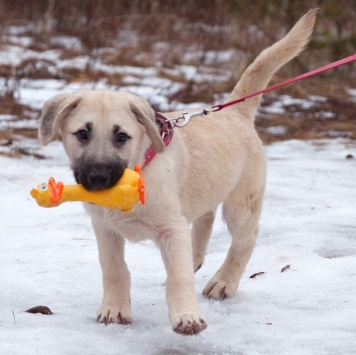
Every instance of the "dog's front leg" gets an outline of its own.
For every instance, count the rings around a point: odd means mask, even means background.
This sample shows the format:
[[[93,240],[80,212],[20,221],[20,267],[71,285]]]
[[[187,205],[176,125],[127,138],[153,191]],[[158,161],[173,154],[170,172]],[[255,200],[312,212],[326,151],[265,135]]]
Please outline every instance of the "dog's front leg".
[[[189,228],[185,220],[182,217],[180,221],[175,221],[174,227],[168,227],[161,229],[158,242],[167,273],[166,288],[166,296],[169,312],[169,318],[175,332],[183,334],[194,334],[198,333],[207,327],[204,316],[200,311],[198,307],[194,283],[194,275],[191,240]]]
[[[102,303],[97,312],[97,320],[102,323],[106,324],[111,323],[127,324],[131,323],[130,290],[130,274],[124,259],[124,239],[116,233],[108,229],[99,221],[93,220],[93,225],[97,240],[99,252],[99,258],[102,270],[103,280],[103,287],[104,291]]]

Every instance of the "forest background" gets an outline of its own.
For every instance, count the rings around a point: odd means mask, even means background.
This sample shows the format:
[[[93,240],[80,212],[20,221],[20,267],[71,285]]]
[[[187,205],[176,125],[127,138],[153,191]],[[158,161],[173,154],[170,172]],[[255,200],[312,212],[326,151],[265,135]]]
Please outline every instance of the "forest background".
[[[13,63],[2,63],[0,67],[0,115],[11,115],[11,119],[25,121],[39,117],[40,108],[21,102],[21,87],[32,80],[61,80],[64,84],[77,83],[87,83],[94,87],[96,82],[104,80],[108,87],[124,89],[128,84],[126,73],[103,70],[103,66],[121,67],[154,68],[161,79],[171,81],[176,89],[162,89],[160,93],[167,101],[163,107],[159,101],[151,100],[151,104],[158,110],[174,109],[197,103],[212,104],[220,101],[233,87],[243,71],[259,52],[283,36],[304,12],[313,7],[321,8],[314,34],[308,47],[300,56],[277,73],[273,79],[272,84],[352,54],[356,52],[356,2],[351,0],[323,0],[315,1],[273,0],[251,1],[227,0],[152,0],[75,0],[71,1],[49,0],[0,0],[0,50],[12,45],[21,46],[35,55],[27,55]],[[302,139],[340,137],[356,138],[355,96],[356,80],[356,64],[354,63],[265,95],[256,122],[261,138],[267,143],[277,140],[296,138]],[[20,137],[36,137],[36,127],[22,127],[0,130],[0,145],[10,145]],[[296,99],[317,100],[317,105],[306,105],[297,100],[283,106],[283,115],[279,111],[263,109],[277,103],[281,95],[288,95]],[[59,63],[81,57],[86,59],[84,65],[78,66],[74,65],[60,66]],[[40,57],[41,53],[55,51],[60,53],[57,61]],[[197,75],[187,76],[183,70],[174,70],[185,66],[195,67]],[[14,33],[27,37],[28,41],[17,41]],[[144,75],[137,74],[135,78],[144,80]],[[59,39],[76,39],[70,43]],[[222,80],[214,79],[220,75]],[[149,92],[146,98],[150,100]]]

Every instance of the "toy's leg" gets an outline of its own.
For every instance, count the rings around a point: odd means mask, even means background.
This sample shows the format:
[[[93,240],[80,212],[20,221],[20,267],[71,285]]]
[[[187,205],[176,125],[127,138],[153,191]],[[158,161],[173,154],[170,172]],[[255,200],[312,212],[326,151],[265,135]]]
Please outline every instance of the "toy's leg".
[[[93,221],[93,225],[96,235],[99,252],[99,258],[102,270],[103,280],[103,288],[104,290],[102,303],[97,312],[97,320],[102,323],[106,324],[111,323],[127,324],[131,322],[130,295],[130,274],[124,259],[124,240],[115,233],[107,229],[103,225]]]
[[[215,217],[215,212],[211,211],[194,221],[191,232],[192,236],[193,254],[194,270],[195,272],[200,269],[203,263],[207,248],[208,244],[212,231]]]
[[[224,262],[213,278],[207,284],[203,291],[204,296],[217,300],[232,296],[235,292],[238,286],[241,277],[254,248],[258,232],[258,222],[261,210],[263,191],[253,194],[243,194],[243,196],[239,196],[238,193],[232,193],[223,204],[223,217],[227,225],[229,231],[232,237],[232,241],[226,258]]]
[[[194,283],[194,278],[190,230],[184,218],[181,217],[171,222],[174,227],[168,226],[162,229],[158,237],[158,243],[167,272],[166,289],[166,296],[169,313],[169,318],[173,328],[177,332],[183,334],[196,334],[207,327],[204,317],[198,307]]]

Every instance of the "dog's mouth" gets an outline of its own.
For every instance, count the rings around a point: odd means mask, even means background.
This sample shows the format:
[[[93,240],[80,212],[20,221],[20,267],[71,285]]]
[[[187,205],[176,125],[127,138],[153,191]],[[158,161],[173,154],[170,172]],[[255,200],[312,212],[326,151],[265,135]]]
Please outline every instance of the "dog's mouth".
[[[94,164],[78,165],[73,168],[74,176],[78,184],[82,184],[85,189],[89,191],[98,191],[102,190],[107,189],[114,186],[119,180],[123,174],[124,171],[127,167],[127,163],[122,162],[118,163],[98,164]]]

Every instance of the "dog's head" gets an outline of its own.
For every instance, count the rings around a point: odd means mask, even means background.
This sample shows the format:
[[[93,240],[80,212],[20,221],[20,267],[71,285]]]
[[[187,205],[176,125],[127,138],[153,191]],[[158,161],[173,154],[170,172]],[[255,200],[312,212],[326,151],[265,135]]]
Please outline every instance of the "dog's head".
[[[40,119],[39,136],[40,142],[45,145],[56,139],[61,139],[70,161],[76,180],[88,190],[100,190],[114,186],[121,176],[126,167],[132,168],[137,164],[142,164],[145,151],[152,144],[157,152],[162,152],[165,148],[155,121],[155,113],[146,100],[130,94],[103,90],[83,90],[73,95],[66,94],[57,96],[46,102]]]

